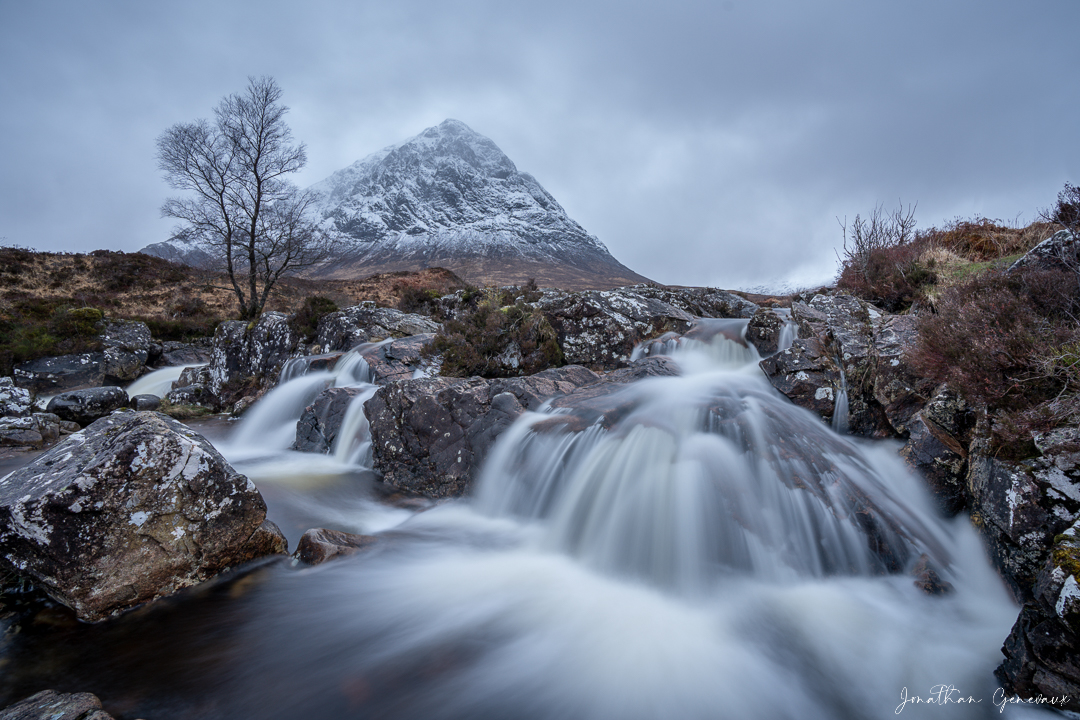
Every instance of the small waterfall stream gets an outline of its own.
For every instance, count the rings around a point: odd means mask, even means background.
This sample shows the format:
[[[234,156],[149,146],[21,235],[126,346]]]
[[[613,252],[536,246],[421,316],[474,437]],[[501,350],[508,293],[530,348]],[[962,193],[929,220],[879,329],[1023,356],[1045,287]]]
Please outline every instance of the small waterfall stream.
[[[370,551],[312,568],[269,567],[226,600],[203,600],[114,623],[121,637],[154,628],[152,658],[118,652],[92,664],[131,699],[132,717],[296,719],[300,718],[694,720],[828,720],[896,717],[957,718],[1002,717],[993,702],[998,649],[1018,612],[988,562],[975,532],[963,517],[946,522],[891,447],[842,436],[774,392],[756,366],[757,353],[741,341],[741,325],[718,323],[698,338],[666,338],[640,355],[671,354],[684,374],[638,381],[608,396],[615,412],[583,424],[572,406],[525,414],[498,439],[472,497],[415,513],[359,501],[316,502],[302,492],[293,497],[320,526],[381,535]],[[278,460],[242,467],[264,491],[273,488],[283,453],[284,430],[311,396],[330,383],[362,381],[341,359],[335,372],[298,375],[261,399],[223,448],[229,457],[270,453]],[[362,454],[363,412],[350,409],[335,458],[300,454],[293,474],[339,471]],[[954,590],[932,598],[916,588],[912,572],[918,562],[929,562]],[[900,706],[901,694],[928,696],[941,684],[981,703]]]

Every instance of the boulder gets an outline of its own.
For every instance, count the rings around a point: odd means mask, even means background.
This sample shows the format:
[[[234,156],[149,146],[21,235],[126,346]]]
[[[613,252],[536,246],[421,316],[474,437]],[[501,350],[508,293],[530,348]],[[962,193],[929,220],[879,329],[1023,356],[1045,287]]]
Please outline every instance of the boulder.
[[[364,393],[364,389],[349,387],[330,387],[321,391],[312,404],[305,408],[297,424],[296,439],[292,447],[296,450],[306,452],[328,453],[332,447],[347,410],[355,397]]]
[[[165,399],[172,405],[186,405],[204,407],[215,411],[218,406],[218,398],[212,394],[207,386],[202,384],[194,384],[180,387],[176,387],[168,392]]]
[[[566,294],[545,294],[535,305],[544,312],[555,331],[566,362],[596,369],[612,369],[629,365],[634,348],[640,342],[667,332],[685,333],[692,325],[695,318],[689,313],[667,302],[650,296],[639,288],[622,288],[608,291],[589,291]]]
[[[1080,265],[1080,244],[1069,230],[1061,230],[1037,245],[1016,261],[1008,268],[1007,272],[1011,273],[1021,269],[1034,270],[1060,270],[1075,271]]]
[[[381,343],[363,351],[362,355],[370,368],[372,383],[381,385],[395,381],[412,379],[418,371],[423,375],[437,374],[437,363],[422,356],[422,349],[432,341],[434,334],[426,333],[398,339],[388,343]]]
[[[209,379],[207,387],[222,405],[228,405],[259,387],[268,387],[276,382],[281,368],[297,349],[300,339],[289,323],[289,316],[279,312],[266,312],[255,322],[231,321],[220,323],[215,334],[211,360],[208,365]]]
[[[16,365],[13,372],[15,384],[39,394],[50,394],[75,389],[101,385],[104,379],[104,354],[100,352],[41,358]]]
[[[43,690],[0,711],[0,720],[113,720],[113,716],[103,711],[101,701],[92,693],[60,693],[53,690]]]
[[[158,413],[134,412],[110,415],[71,436],[24,467],[0,480],[0,568],[28,579],[54,599],[74,610],[79,618],[92,622],[199,582],[246,561],[285,550],[285,541],[279,530],[266,519],[266,506],[252,482],[232,469],[208,441],[180,423]]]
[[[48,404],[47,411],[56,415],[62,419],[78,423],[85,426],[117,409],[127,406],[130,400],[122,387],[100,387],[67,392],[54,396]]]
[[[1080,569],[1080,523],[1075,523],[1055,538],[1054,544],[1037,576],[1032,597],[1025,604],[1002,650],[1005,659],[995,673],[1007,694],[1016,694],[1023,698],[1069,696],[1068,702],[1058,708],[1080,712]]]
[[[753,315],[748,324],[746,332],[746,340],[755,346],[759,353],[764,357],[778,352],[781,336],[786,325],[786,319],[775,310],[771,308],[759,308]]]
[[[0,417],[24,417],[29,415],[33,405],[32,393],[24,388],[15,386],[13,379],[9,377],[1,377],[0,382]]]
[[[813,412],[830,422],[834,414],[837,396],[841,384],[839,368],[817,335],[796,340],[788,349],[764,359],[759,364],[772,385],[796,404]]]
[[[967,504],[966,480],[967,470],[967,452],[957,439],[949,434],[924,413],[920,412],[908,421],[909,438],[901,453],[907,464],[924,478],[943,511],[950,516],[959,513]]]
[[[993,457],[985,434],[979,431],[969,447],[969,466],[967,484],[973,521],[980,527],[992,560],[1018,600],[1031,601],[1037,574],[1046,561],[1056,535],[1064,531],[1080,517],[1080,429],[1066,428],[1035,436],[1041,456],[1022,461],[1011,461]]]
[[[160,366],[195,365],[209,363],[212,356],[212,340],[205,338],[189,343],[170,341],[162,341],[161,346],[161,353],[157,361]]]
[[[33,417],[2,417],[0,421],[0,447],[41,447],[45,441],[43,436],[39,429],[37,420]]]
[[[305,532],[299,541],[294,556],[299,561],[309,565],[316,565],[340,556],[353,554],[368,547],[377,541],[376,537],[349,533],[325,529],[312,529]]]
[[[161,400],[158,396],[150,394],[141,394],[130,397],[130,404],[133,409],[139,411],[154,411],[159,409],[161,405]]]
[[[478,467],[495,440],[523,411],[536,409],[547,399],[599,381],[599,376],[583,367],[569,366],[547,370],[528,377],[499,379],[467,378],[427,378],[397,382],[381,387],[365,405],[365,413],[369,421],[372,439],[373,469],[381,475],[384,483],[393,488],[434,498],[460,496],[467,492]]]
[[[104,381],[108,383],[125,383],[137,379],[146,366],[152,341],[150,330],[144,322],[125,320],[110,320],[105,323],[101,336],[105,348],[103,365]]]
[[[363,343],[422,334],[432,334],[438,331],[439,324],[427,317],[389,308],[376,307],[374,302],[366,301],[358,305],[325,315],[319,320],[317,342],[323,352],[347,351]]]

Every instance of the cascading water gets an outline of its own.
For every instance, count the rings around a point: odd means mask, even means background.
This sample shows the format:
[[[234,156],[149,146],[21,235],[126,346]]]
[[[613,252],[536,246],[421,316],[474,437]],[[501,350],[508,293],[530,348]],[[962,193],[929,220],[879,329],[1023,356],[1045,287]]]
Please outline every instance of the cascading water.
[[[500,437],[489,458],[474,498],[414,513],[350,519],[343,505],[325,515],[326,526],[381,535],[370,550],[309,569],[271,568],[249,580],[225,608],[195,604],[116,624],[118,635],[139,635],[142,622],[155,632],[154,658],[168,658],[167,674],[120,651],[108,661],[71,662],[75,668],[97,668],[131,699],[128,712],[150,717],[213,718],[590,719],[764,720],[910,717],[997,718],[992,671],[1016,612],[965,520],[944,521],[889,447],[843,437],[774,393],[755,366],[756,353],[728,329],[697,345],[676,342],[671,350],[684,375],[639,381],[583,410],[569,407],[525,415]],[[910,573],[918,562],[933,567],[953,590],[934,598],[917,589]],[[952,705],[902,704],[902,696],[933,697],[934,686],[953,686]],[[93,653],[108,640],[94,636]],[[957,704],[956,696],[982,702]]]
[[[837,364],[840,368],[841,386],[836,395],[834,402],[834,410],[831,422],[832,429],[839,434],[847,434],[848,430],[849,416],[849,407],[848,392],[845,374],[841,364],[838,360]]]
[[[163,397],[171,390],[174,382],[178,380],[183,371],[190,367],[197,367],[197,365],[183,365],[181,366],[171,366],[159,369],[147,374],[131,383],[125,390],[130,397],[142,394],[148,394]]]

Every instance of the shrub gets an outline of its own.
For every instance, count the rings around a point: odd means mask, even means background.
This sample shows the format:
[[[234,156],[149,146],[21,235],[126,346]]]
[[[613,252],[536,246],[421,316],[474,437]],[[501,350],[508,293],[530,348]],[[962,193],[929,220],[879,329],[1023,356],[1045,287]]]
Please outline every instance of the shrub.
[[[304,301],[301,307],[289,320],[290,326],[305,343],[313,341],[317,333],[319,320],[325,315],[338,310],[337,304],[330,299],[320,296],[308,296]]]
[[[891,312],[902,312],[925,294],[926,288],[935,284],[939,278],[934,269],[936,262],[932,257],[924,259],[920,246],[914,243],[876,249],[869,253],[865,267],[861,273],[854,264],[844,265],[837,281],[837,287]]]
[[[429,354],[443,353],[441,375],[466,378],[475,374],[484,377],[499,377],[527,375],[564,364],[564,358],[554,328],[542,311],[527,304],[526,298],[540,295],[534,288],[487,288],[470,297],[478,302],[457,320],[447,320],[426,350]],[[516,368],[502,360],[515,346],[521,359]]]

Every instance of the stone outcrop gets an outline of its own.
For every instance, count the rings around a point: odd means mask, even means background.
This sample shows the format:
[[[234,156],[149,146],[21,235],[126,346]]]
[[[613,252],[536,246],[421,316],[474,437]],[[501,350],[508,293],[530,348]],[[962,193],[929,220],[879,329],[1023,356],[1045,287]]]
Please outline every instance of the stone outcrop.
[[[21,469],[0,480],[0,568],[25,578],[86,621],[98,621],[125,609],[198,583],[240,563],[285,550],[284,536],[266,517],[266,506],[254,485],[230,467],[208,441],[178,422],[160,414],[131,412],[111,415],[68,438]]]
[[[215,334],[211,360],[208,366],[209,377],[208,390],[224,405],[229,405],[256,387],[267,387],[275,382],[282,367],[298,348],[300,339],[289,323],[289,316],[279,312],[266,312],[256,322],[228,321],[220,324]]]
[[[0,417],[24,417],[29,415],[33,405],[32,393],[24,388],[15,386],[12,378],[3,376],[0,380]]]
[[[162,341],[156,362],[160,366],[195,365],[209,363],[212,357],[212,341],[208,339],[201,339],[191,343],[172,341]]]
[[[536,409],[547,399],[599,381],[599,376],[583,367],[569,366],[544,371],[528,377],[490,380],[479,378],[427,378],[394,383],[380,388],[364,407],[371,429],[374,470],[382,475],[383,482],[393,488],[434,498],[459,496],[467,492],[476,470],[495,440],[523,411]]]
[[[113,720],[113,716],[105,712],[98,697],[90,693],[62,693],[52,690],[43,690],[0,711],[0,720]]]
[[[832,420],[841,391],[845,392],[848,403],[848,425],[852,433],[869,437],[891,437],[908,435],[907,423],[926,401],[927,384],[909,371],[902,357],[916,339],[915,317],[909,316],[885,316],[871,306],[851,296],[816,295],[809,303],[794,302],[791,314],[799,329],[799,339],[788,349],[762,361],[761,366],[772,384],[796,403],[817,413],[827,420]]]
[[[773,308],[760,308],[752,316],[747,326],[746,335],[746,340],[755,346],[758,351],[763,357],[774,354],[778,351],[782,333],[787,320]]]
[[[535,305],[544,312],[555,331],[566,362],[596,369],[611,369],[628,366],[635,344],[667,332],[686,333],[696,318],[686,311],[633,287],[606,291],[592,291],[573,293],[546,293]]]
[[[344,387],[330,387],[320,392],[312,404],[306,407],[297,423],[296,438],[292,449],[305,452],[329,453],[332,448],[345,416],[347,410],[353,399],[364,392],[362,388]]]
[[[751,318],[758,309],[756,304],[733,293],[713,288],[671,288],[653,285],[643,284],[624,289],[642,296],[662,301],[693,315],[705,318]]]
[[[325,315],[320,319],[316,341],[323,352],[347,351],[363,343],[423,334],[432,334],[438,331],[439,324],[427,317],[389,308],[376,307],[374,302],[366,301],[358,305]]]
[[[111,384],[127,383],[136,379],[142,374],[148,361],[152,340],[148,326],[144,322],[125,320],[111,320],[106,322],[101,334],[104,349],[103,368],[104,382]]]
[[[421,354],[422,349],[432,341],[434,335],[430,333],[414,335],[377,345],[361,353],[371,370],[371,382],[380,385],[399,380],[410,380],[418,371],[422,374],[437,374],[438,367],[434,362]]]
[[[1055,538],[1054,544],[1036,578],[1032,597],[1024,606],[1002,650],[1006,658],[995,672],[1006,692],[1027,698],[1068,696],[1069,700],[1061,709],[1080,711],[1080,566],[1080,523],[1074,523]]]
[[[1037,245],[1016,261],[1006,270],[1010,273],[1020,269],[1037,270],[1062,270],[1075,271],[1080,265],[1080,244],[1069,230],[1061,230]]]
[[[122,387],[106,387],[90,388],[62,393],[53,397],[48,404],[47,411],[56,415],[65,420],[78,423],[83,426],[88,425],[94,421],[128,405],[130,399]]]
[[[991,558],[1017,598],[1022,601],[1031,600],[1036,577],[1048,557],[1055,536],[1073,524],[1080,515],[1080,430],[1067,428],[1036,436],[1036,444],[1042,456],[1019,462],[993,458],[985,430],[978,430],[969,448],[970,457],[967,484],[973,519],[987,543]]]
[[[68,390],[102,385],[104,378],[104,352],[86,353],[42,358],[18,364],[14,368],[14,384],[40,394],[51,394]]]

